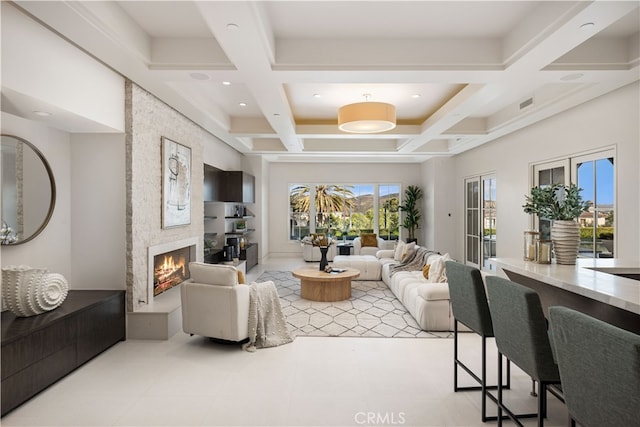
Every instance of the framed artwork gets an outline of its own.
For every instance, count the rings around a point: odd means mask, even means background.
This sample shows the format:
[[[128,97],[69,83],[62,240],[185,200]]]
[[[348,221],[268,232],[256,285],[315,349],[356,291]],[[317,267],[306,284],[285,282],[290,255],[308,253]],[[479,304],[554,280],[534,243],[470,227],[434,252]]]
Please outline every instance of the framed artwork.
[[[190,224],[191,216],[191,150],[192,149],[162,136],[162,228],[167,228],[186,225]]]

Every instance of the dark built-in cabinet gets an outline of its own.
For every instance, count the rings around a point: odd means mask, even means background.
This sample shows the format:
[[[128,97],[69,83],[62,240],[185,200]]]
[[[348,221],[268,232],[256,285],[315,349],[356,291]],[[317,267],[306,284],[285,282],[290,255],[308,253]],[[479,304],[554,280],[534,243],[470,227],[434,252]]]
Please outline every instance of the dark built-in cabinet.
[[[125,291],[99,290],[71,290],[61,306],[49,312],[30,317],[17,317],[9,311],[2,312],[1,319],[2,336],[1,349],[1,412],[3,416],[7,413],[105,350],[118,342],[126,339],[125,320]]]
[[[208,165],[204,165],[204,201],[228,202],[241,203],[255,203],[255,177],[247,173],[240,171],[224,171]]]
[[[219,196],[223,202],[254,203],[255,201],[255,177],[241,171],[223,171],[220,175],[218,192]]]
[[[240,260],[246,260],[246,271],[249,271],[253,267],[258,264],[258,243],[250,243],[245,246],[245,248],[240,251]]]
[[[208,263],[216,263],[223,262],[223,246],[228,244],[227,239],[232,238],[243,239],[245,247],[240,250],[239,258],[246,261],[246,270],[249,270],[258,263],[258,244],[249,241],[253,236],[254,230],[251,223],[254,216],[245,205],[255,203],[255,177],[242,171],[224,171],[205,164],[204,169],[204,237],[205,246],[204,261]],[[243,223],[242,228],[238,227],[239,223]]]

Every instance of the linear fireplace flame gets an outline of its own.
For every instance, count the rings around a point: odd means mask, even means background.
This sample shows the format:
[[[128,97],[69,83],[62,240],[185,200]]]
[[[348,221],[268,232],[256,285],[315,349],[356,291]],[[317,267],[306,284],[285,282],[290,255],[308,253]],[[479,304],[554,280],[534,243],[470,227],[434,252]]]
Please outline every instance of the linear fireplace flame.
[[[188,266],[190,262],[198,261],[198,255],[202,253],[201,243],[198,237],[193,236],[185,239],[172,241],[149,246],[147,250],[148,254],[147,263],[147,275],[146,288],[143,292],[141,289],[134,289],[134,311],[140,310],[146,305],[153,305],[155,300],[161,300],[168,296],[173,297],[175,289],[179,283],[190,278],[190,274],[188,270]],[[173,262],[168,259],[165,265],[165,256],[173,256]],[[178,273],[184,276],[179,280],[175,278]],[[166,279],[173,275],[174,279],[168,283]],[[164,280],[160,280],[160,274],[167,276]],[[181,264],[185,268],[180,268]],[[184,257],[184,261],[180,260]]]
[[[153,293],[154,297],[178,285],[190,277],[188,266],[190,259],[190,255],[191,251],[189,247],[185,247],[162,254],[154,256]]]

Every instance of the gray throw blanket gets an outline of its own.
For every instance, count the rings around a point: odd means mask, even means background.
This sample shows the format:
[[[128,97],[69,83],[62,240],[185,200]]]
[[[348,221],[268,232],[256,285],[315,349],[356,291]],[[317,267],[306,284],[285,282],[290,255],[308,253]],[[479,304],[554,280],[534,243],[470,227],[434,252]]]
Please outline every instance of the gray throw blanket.
[[[393,276],[396,272],[401,271],[418,271],[422,270],[423,266],[427,264],[427,259],[430,255],[439,253],[434,251],[428,250],[422,247],[418,247],[416,251],[413,256],[405,262],[389,266],[389,270],[390,276]]]
[[[259,348],[273,347],[292,342],[293,339],[289,332],[285,318],[282,311],[277,289],[273,281],[258,283],[254,282],[250,284],[250,293],[249,322],[248,326],[249,332],[249,342],[243,345],[243,349],[252,352]]]

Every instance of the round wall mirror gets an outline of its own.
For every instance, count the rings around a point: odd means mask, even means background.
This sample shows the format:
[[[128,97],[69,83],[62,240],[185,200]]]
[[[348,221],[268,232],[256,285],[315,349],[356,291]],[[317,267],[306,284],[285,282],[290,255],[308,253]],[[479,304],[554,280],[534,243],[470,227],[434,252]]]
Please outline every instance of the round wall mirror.
[[[51,168],[41,152],[31,143],[19,137],[1,134],[2,204],[2,222],[0,232],[0,245],[14,245],[28,242],[37,236],[47,225],[53,212],[56,196],[56,190],[55,183]]]

